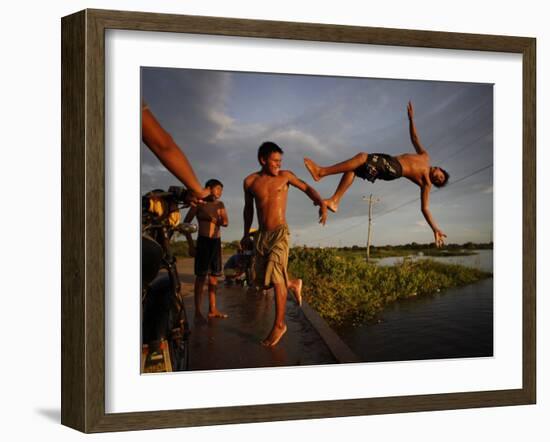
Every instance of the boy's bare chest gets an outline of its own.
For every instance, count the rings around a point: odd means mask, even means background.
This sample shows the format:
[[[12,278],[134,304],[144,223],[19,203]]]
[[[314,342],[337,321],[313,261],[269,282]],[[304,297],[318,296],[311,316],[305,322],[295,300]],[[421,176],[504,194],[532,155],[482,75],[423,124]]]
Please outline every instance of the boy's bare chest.
[[[213,217],[216,217],[219,208],[219,204],[215,203],[206,203],[206,204],[199,206],[199,207],[197,211],[197,218],[200,220],[209,220]]]
[[[288,191],[288,181],[286,178],[270,177],[260,177],[253,182],[250,188],[251,193],[257,198],[262,199],[267,198],[271,198],[280,196],[285,195]]]

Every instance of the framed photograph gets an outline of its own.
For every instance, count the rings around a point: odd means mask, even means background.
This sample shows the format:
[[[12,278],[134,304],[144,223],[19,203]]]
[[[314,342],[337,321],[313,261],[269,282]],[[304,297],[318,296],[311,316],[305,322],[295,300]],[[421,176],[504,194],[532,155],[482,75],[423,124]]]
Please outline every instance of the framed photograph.
[[[62,423],[85,433],[528,404],[536,401],[535,302],[536,260],[535,39],[530,38],[97,10],[87,10],[62,18]]]

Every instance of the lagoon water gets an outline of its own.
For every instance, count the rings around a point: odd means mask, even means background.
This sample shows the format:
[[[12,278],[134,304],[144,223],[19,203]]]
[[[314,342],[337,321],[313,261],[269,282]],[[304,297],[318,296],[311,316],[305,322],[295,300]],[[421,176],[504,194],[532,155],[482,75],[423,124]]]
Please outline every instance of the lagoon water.
[[[493,278],[489,278],[464,287],[446,290],[435,295],[398,301],[386,307],[376,321],[356,327],[344,327],[337,329],[338,333],[360,359],[366,362],[394,361],[474,357],[489,357],[493,355]],[[438,261],[465,265],[492,272],[493,268],[492,250],[482,250],[471,256],[432,258]],[[386,258],[379,261],[377,265],[390,265],[404,258]]]
[[[405,258],[414,260],[423,259],[431,259],[440,262],[451,264],[458,264],[479,269],[488,272],[493,272],[493,250],[473,250],[474,255],[461,256],[439,257],[413,256]],[[377,265],[392,265],[403,260],[403,257],[390,257],[388,258],[384,258],[377,261]]]

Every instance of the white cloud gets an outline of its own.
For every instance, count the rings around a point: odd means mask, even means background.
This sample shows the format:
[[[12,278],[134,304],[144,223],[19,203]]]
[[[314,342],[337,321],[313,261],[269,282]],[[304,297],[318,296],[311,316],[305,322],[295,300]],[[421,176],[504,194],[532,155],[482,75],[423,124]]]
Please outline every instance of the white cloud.
[[[277,140],[276,142],[288,150],[304,150],[300,147],[307,147],[307,151],[311,151],[320,154],[325,154],[329,153],[328,147],[319,141],[314,135],[295,129],[289,129],[285,130],[279,130],[271,134],[272,140]]]
[[[210,109],[212,110],[208,110],[206,114],[208,119],[217,126],[216,130],[210,140],[212,142],[216,142],[221,140],[225,138],[227,132],[232,128],[234,121],[235,120],[223,112],[215,109]]]
[[[143,162],[142,163],[142,174],[145,175],[152,177],[155,177],[159,175],[159,173],[165,173],[166,169],[160,163],[156,164],[150,164]]]

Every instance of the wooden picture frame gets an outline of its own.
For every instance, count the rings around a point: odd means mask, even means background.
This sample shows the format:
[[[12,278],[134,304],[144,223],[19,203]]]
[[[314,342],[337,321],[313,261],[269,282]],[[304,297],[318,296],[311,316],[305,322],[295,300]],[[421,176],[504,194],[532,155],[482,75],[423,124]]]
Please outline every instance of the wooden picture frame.
[[[536,309],[535,305],[536,257],[536,41],[532,38],[299,23],[98,10],[86,10],[62,18],[62,404],[61,419],[63,424],[84,432],[97,432],[317,418],[526,404],[536,403]],[[516,53],[522,55],[523,77],[523,317],[522,387],[518,389],[323,401],[127,413],[105,413],[105,269],[105,33],[107,29],[151,31],[361,44]]]

